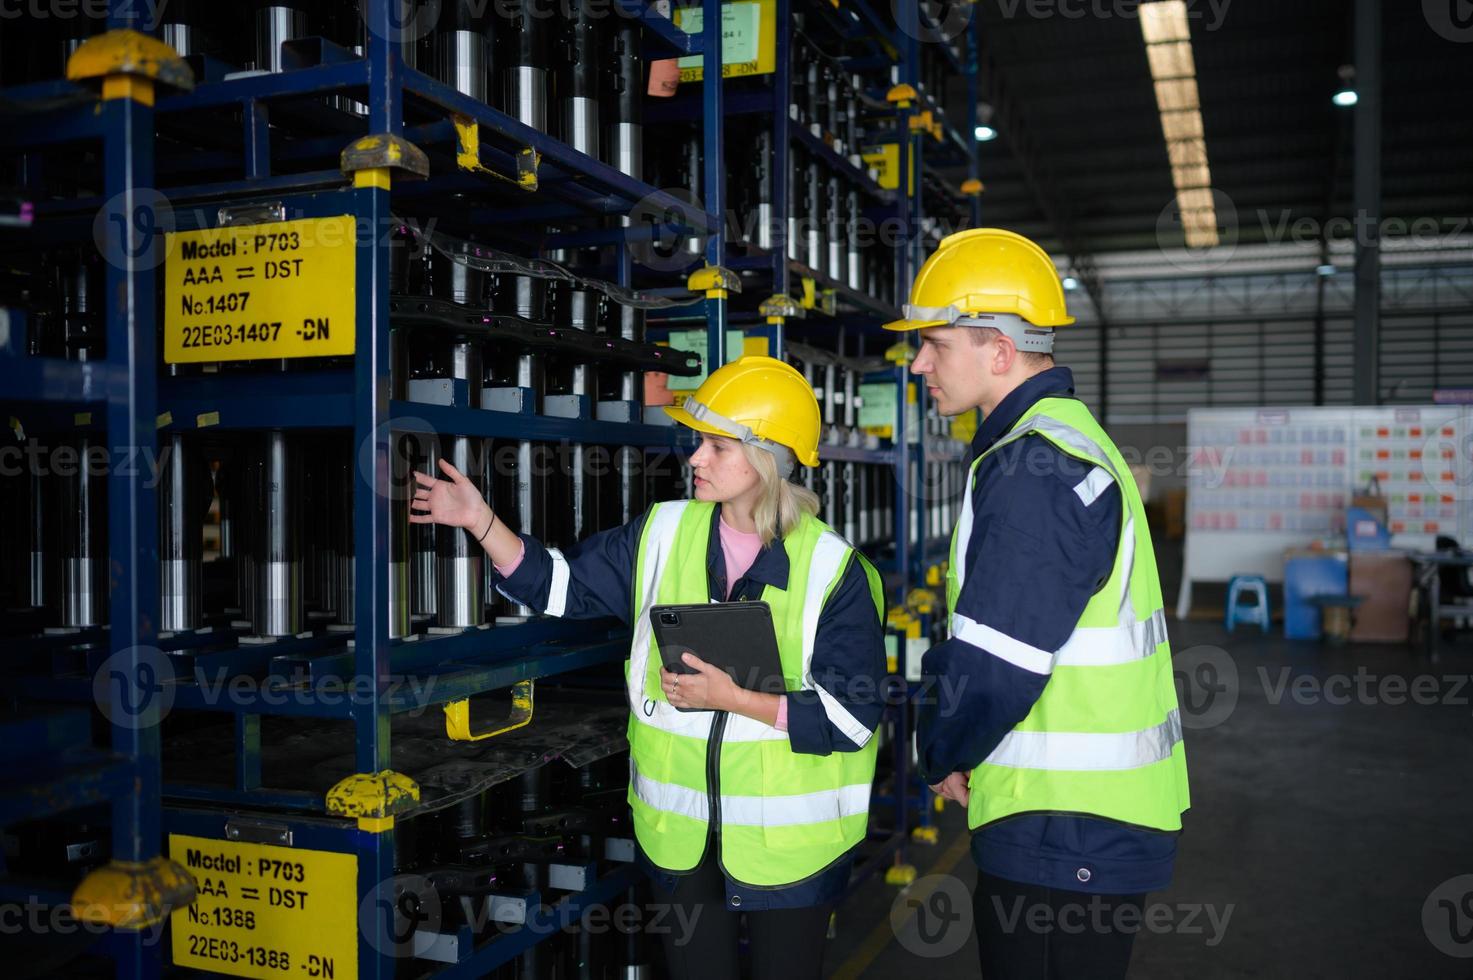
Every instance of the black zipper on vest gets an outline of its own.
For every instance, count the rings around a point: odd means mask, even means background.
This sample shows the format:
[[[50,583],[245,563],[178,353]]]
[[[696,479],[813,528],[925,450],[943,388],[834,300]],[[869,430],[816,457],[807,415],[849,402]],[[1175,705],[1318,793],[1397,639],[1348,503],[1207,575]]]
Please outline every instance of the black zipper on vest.
[[[716,840],[717,848],[716,856],[719,862],[720,806],[720,776],[719,772],[721,743],[728,715],[727,711],[716,711],[713,716],[712,725],[708,738],[707,769],[710,828],[713,834],[718,835]]]

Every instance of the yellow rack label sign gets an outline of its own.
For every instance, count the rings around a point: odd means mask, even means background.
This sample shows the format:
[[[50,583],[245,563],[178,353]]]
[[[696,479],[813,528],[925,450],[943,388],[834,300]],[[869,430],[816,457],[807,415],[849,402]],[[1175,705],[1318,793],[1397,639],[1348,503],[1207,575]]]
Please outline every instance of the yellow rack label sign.
[[[773,73],[776,66],[776,0],[739,0],[722,4],[722,77],[733,77]],[[695,35],[703,31],[704,10],[700,6],[677,8],[674,13],[674,23],[682,30]],[[680,82],[702,81],[704,59],[700,54],[679,58]]]
[[[356,855],[170,834],[170,856],[193,875],[198,890],[195,904],[171,913],[173,963],[219,974],[255,978],[304,977],[357,980],[357,866]]]
[[[351,215],[253,225],[233,226],[169,234],[165,278],[164,353],[166,364],[308,357],[353,354],[355,347],[356,299],[356,226]]]

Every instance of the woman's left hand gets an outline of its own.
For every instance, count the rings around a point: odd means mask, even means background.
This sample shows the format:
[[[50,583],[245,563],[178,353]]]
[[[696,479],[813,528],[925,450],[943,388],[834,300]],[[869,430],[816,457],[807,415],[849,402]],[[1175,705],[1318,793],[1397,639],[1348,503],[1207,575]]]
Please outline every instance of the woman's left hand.
[[[688,651],[682,655],[682,661],[699,672],[692,674],[674,673],[667,668],[661,667],[661,684],[666,699],[673,707],[710,710],[732,710],[737,690],[735,683],[725,671],[700,659],[694,654]]]

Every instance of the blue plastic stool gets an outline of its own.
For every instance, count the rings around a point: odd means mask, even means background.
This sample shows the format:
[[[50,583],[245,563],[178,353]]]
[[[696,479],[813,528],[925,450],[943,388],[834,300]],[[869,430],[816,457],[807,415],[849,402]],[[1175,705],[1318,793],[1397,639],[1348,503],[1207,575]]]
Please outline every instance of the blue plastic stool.
[[[1231,578],[1228,586],[1225,621],[1225,628],[1231,633],[1239,622],[1258,623],[1266,633],[1270,631],[1270,612],[1266,581],[1261,575],[1238,575]],[[1241,601],[1244,596],[1256,596],[1256,605],[1247,605]]]

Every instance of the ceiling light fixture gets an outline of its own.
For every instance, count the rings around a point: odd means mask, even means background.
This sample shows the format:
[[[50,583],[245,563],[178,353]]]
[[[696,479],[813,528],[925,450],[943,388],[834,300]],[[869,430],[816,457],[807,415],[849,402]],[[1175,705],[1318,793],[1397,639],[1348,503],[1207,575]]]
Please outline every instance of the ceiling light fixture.
[[[1219,238],[1191,40],[1185,0],[1155,0],[1139,5],[1140,23],[1177,197],[1177,204],[1188,247],[1210,247],[1218,244]]]
[[[995,140],[998,135],[997,131],[992,127],[988,125],[978,125],[975,129],[974,134],[977,142],[989,142]]]
[[[1337,74],[1340,80],[1340,87],[1332,97],[1332,102],[1338,107],[1346,108],[1354,106],[1358,103],[1358,94],[1355,88],[1356,71],[1354,66],[1347,64],[1339,67]]]

